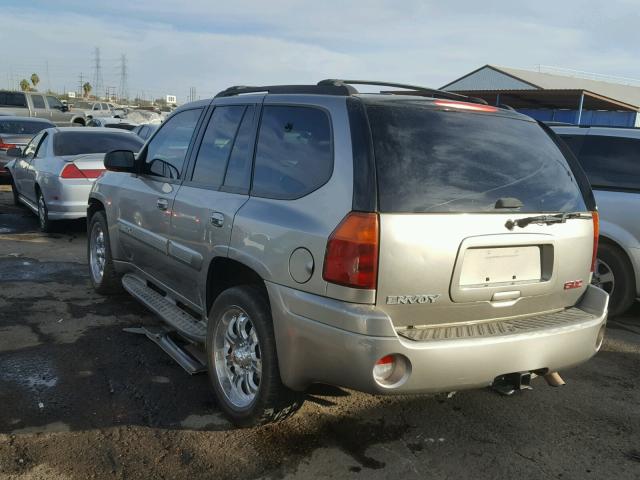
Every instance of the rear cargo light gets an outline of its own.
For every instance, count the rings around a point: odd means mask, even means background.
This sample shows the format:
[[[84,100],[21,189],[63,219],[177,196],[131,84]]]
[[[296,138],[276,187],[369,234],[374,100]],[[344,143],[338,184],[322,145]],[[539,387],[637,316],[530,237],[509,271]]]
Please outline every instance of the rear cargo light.
[[[596,263],[598,247],[599,237],[599,215],[597,211],[592,211],[593,225],[593,247],[591,267],[591,272],[594,272]]]
[[[0,137],[0,150],[6,151],[17,146],[15,144],[5,143],[4,144],[4,140]]]
[[[375,289],[377,281],[379,241],[379,219],[377,213],[350,212],[332,233],[327,243],[323,272],[323,278],[328,282],[360,289]]]
[[[70,179],[94,179],[99,177],[105,169],[80,169],[73,163],[68,163],[63,169],[60,175],[61,178]]]
[[[454,101],[447,101],[438,100],[434,101],[435,105],[446,108],[452,108],[470,110],[474,111],[491,112],[495,112],[499,109],[493,106]]]

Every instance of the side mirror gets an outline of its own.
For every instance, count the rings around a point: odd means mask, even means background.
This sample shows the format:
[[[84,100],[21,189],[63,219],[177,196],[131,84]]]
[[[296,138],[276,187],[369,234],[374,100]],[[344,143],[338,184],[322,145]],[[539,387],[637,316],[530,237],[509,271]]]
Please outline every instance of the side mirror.
[[[62,105],[60,110],[62,111],[60,112],[67,112],[69,111],[69,107],[66,105]]]
[[[135,156],[132,151],[126,150],[116,150],[109,152],[105,155],[104,164],[105,168],[110,171],[120,172],[137,173]]]
[[[11,148],[6,151],[6,156],[11,157],[18,158],[23,156],[23,152],[21,148],[17,147],[13,147],[15,148]]]

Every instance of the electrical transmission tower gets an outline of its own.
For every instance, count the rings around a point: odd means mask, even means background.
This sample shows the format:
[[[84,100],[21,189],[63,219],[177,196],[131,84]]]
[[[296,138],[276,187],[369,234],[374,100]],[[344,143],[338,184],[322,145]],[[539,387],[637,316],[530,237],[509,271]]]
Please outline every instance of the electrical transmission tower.
[[[125,54],[122,54],[120,58],[120,76],[119,95],[120,101],[126,100],[128,97],[127,74],[127,59]]]
[[[100,48],[96,47],[94,51],[94,70],[93,91],[95,92],[96,98],[98,98],[103,88],[103,83],[102,70],[100,56]]]

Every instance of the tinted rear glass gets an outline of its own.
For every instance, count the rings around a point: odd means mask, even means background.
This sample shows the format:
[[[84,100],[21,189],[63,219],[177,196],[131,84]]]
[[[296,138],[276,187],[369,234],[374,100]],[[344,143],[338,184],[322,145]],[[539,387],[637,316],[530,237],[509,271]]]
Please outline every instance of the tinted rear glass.
[[[317,108],[297,106],[270,106],[263,108],[255,160],[252,190],[253,195],[267,198],[288,199],[298,198],[310,193],[326,183],[331,176],[333,169],[333,156],[331,126],[326,112]]]
[[[52,127],[54,126],[50,123],[46,122],[13,120],[4,120],[0,116],[0,134],[19,134],[28,135],[37,133],[44,129]]]
[[[640,190],[640,139],[592,135],[585,135],[582,146],[578,154],[578,158],[584,169],[593,187],[601,187],[615,189],[625,189]]]
[[[367,110],[372,132],[379,193],[379,207],[381,212],[502,212],[494,207],[499,198],[516,198],[522,202],[521,212],[550,212],[585,211],[586,207],[577,183],[562,153],[548,135],[534,122],[489,114],[439,110],[404,101],[368,105]]]
[[[20,107],[25,108],[27,107],[25,95],[24,93],[16,92],[0,92],[0,106],[7,107]]]
[[[84,131],[80,132],[61,132],[55,135],[54,144],[54,153],[56,156],[85,154],[94,153],[106,153],[112,150],[130,150],[136,152],[140,149],[143,143],[138,137],[132,134],[123,134],[112,132],[102,132],[90,133]]]

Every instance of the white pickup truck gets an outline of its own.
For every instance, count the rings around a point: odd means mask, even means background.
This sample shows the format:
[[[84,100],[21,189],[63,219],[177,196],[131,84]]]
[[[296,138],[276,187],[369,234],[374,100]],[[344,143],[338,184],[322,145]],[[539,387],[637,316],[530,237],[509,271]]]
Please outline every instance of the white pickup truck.
[[[84,126],[86,122],[86,115],[82,112],[71,112],[59,99],[52,95],[38,92],[26,92],[8,91],[0,90],[0,114],[4,114],[42,118],[50,121],[59,126]]]

